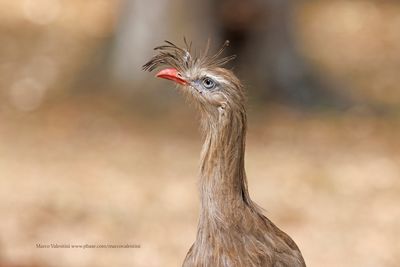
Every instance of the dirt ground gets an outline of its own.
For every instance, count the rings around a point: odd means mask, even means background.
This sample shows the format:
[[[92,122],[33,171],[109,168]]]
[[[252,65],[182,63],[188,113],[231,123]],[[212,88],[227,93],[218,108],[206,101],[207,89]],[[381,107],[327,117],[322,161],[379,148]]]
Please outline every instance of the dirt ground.
[[[108,95],[116,88],[89,88],[82,93],[75,86],[76,80],[96,80],[101,74],[88,71],[90,63],[98,67],[103,63],[95,60],[97,50],[107,42],[101,39],[111,35],[116,1],[48,1],[0,1],[0,267],[179,267],[196,236],[199,207],[197,177],[201,140],[194,111],[172,92],[158,97]],[[249,129],[247,138],[246,167],[251,197],[264,209],[267,216],[294,239],[302,251],[308,266],[341,267],[398,267],[400,260],[400,122],[399,118],[400,6],[396,1],[337,1],[305,1],[296,19],[299,48],[322,76],[338,83],[337,87],[356,100],[355,108],[342,113],[298,111],[279,106],[259,107],[249,103]],[[391,112],[372,115],[365,109],[369,105]],[[130,245],[130,248],[89,248],[93,245]],[[50,244],[67,246],[64,248],[45,248]],[[164,85],[153,80],[155,87]]]
[[[17,113],[2,109],[0,116],[0,233],[0,266],[18,266],[97,267],[108,266],[166,267],[180,266],[188,249],[195,238],[199,208],[197,189],[197,167],[201,143],[194,112],[177,100],[173,106],[166,106],[161,113],[129,107],[130,111],[110,97],[93,96],[62,100],[32,113]],[[308,266],[399,266],[400,252],[400,142],[398,138],[400,127],[398,119],[371,117],[365,114],[326,114],[312,115],[278,107],[257,111],[250,106],[248,141],[246,163],[250,191],[254,200],[266,210],[265,214],[292,236],[301,249]],[[141,246],[134,248],[37,248],[37,244],[95,245],[126,244]]]

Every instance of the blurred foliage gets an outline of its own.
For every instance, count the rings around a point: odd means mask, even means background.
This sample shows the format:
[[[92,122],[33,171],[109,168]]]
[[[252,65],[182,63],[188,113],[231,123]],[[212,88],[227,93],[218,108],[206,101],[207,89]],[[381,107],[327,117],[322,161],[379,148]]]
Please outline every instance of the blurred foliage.
[[[142,71],[140,67],[153,52],[152,48],[166,38],[179,43],[183,35],[202,41],[210,34],[222,39],[209,12],[213,1],[103,0],[0,0],[0,267],[91,266],[136,266],[141,267],[178,266],[195,238],[198,203],[195,179],[201,140],[193,113],[167,84]],[[246,162],[250,191],[256,202],[266,209],[269,217],[294,237],[301,249],[309,266],[397,266],[399,261],[400,211],[400,153],[398,112],[400,103],[400,30],[400,3],[396,1],[330,1],[298,1],[292,20],[293,46],[316,77],[331,85],[332,90],[342,91],[353,102],[346,112],[308,112],[281,105],[279,99],[274,98],[255,104],[257,96],[252,81],[270,74],[249,64],[266,51],[252,48],[262,44],[263,35],[250,38],[249,47],[242,50],[249,62],[239,60],[235,69],[251,69],[255,77],[239,71],[250,92],[248,148]],[[37,250],[37,242],[74,243],[139,243],[143,247],[133,250]],[[129,80],[115,74],[125,68]],[[246,10],[236,14],[249,18]],[[379,116],[391,112],[397,116]]]
[[[127,29],[116,31],[131,14],[123,12],[126,5],[119,1],[101,0],[84,1],[40,0],[35,1],[21,0],[19,1],[2,1],[0,12],[1,31],[0,54],[0,81],[3,106],[8,104],[13,108],[29,111],[37,109],[49,96],[61,94],[71,90],[76,84],[71,82],[93,80],[104,82],[108,71],[114,68],[116,56],[124,58],[135,58],[134,65],[128,65],[132,77],[129,91],[134,92],[146,90],[143,84],[144,75],[140,70],[140,64],[150,56],[152,47],[160,42],[166,33],[162,30],[160,38],[149,35],[142,32],[152,31],[150,22],[145,21],[137,27],[137,21],[129,22]],[[336,84],[333,88],[343,92],[361,106],[370,104],[384,108],[399,110],[400,92],[397,71],[400,63],[400,38],[399,23],[400,5],[395,1],[314,1],[297,4],[297,8],[293,19],[296,47],[312,65],[312,70],[328,83]],[[196,39],[204,35],[204,26],[199,33],[193,28],[200,24],[191,22],[192,28],[177,26],[177,31],[182,30],[192,31],[188,35]],[[118,45],[113,38],[128,32],[133,34],[125,45]],[[265,53],[265,49],[252,50],[243,52],[249,58],[256,58]],[[146,4],[138,0],[134,0],[131,10]],[[176,21],[167,22],[164,29],[176,27]],[[149,9],[156,10],[157,3],[148,2]],[[244,71],[244,79],[261,79],[256,76],[248,76]],[[270,74],[255,70],[255,74],[261,76]],[[178,15],[183,12],[177,8],[171,8]],[[139,41],[145,45],[135,47],[135,42]],[[250,80],[250,92],[255,91]],[[245,61],[237,61],[243,64],[252,64]],[[157,22],[157,18],[152,18],[153,24]],[[252,42],[257,42],[257,38],[253,38]],[[235,66],[240,70],[244,66]]]
[[[303,5],[300,10],[298,20],[300,24],[298,36],[301,40],[300,44],[304,52],[319,68],[319,73],[327,73],[335,80],[345,84],[352,96],[360,102],[373,102],[389,106],[399,111],[400,99],[400,92],[398,71],[400,64],[400,10],[400,4],[396,1],[317,1]]]
[[[111,36],[115,24],[118,8],[118,1],[105,0],[87,1],[74,0],[70,1],[52,0],[22,0],[20,1],[1,1],[0,6],[0,73],[1,99],[3,108],[8,105],[15,109],[23,111],[32,111],[40,107],[49,95],[57,95],[70,88],[69,85],[90,61],[94,50],[107,38]]]

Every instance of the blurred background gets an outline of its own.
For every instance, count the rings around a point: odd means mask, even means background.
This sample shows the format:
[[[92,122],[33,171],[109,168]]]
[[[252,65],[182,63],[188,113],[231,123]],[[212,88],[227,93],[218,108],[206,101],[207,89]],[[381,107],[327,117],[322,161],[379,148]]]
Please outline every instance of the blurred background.
[[[181,45],[185,36],[201,50],[209,37],[216,49],[227,39],[232,43],[226,54],[237,54],[239,58],[230,64],[248,89],[249,128],[247,141],[246,163],[250,192],[254,200],[266,210],[266,215],[293,237],[301,249],[308,266],[397,266],[400,261],[400,120],[400,3],[396,1],[328,0],[324,1],[232,0],[201,1],[167,0],[2,0],[0,7],[0,267],[92,267],[112,266],[165,267],[180,266],[196,235],[199,202],[197,192],[197,171],[201,142],[195,113],[174,90],[173,85],[142,71],[141,67],[153,54],[152,48],[167,39]],[[139,249],[37,249],[37,244],[139,244]]]

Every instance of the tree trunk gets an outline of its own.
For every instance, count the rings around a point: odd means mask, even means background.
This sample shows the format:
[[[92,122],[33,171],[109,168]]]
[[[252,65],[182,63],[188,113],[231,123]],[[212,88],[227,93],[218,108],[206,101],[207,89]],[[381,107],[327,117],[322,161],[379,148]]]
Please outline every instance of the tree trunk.
[[[267,0],[263,1],[253,0],[244,1],[236,0],[220,0],[215,2],[214,8],[216,21],[216,26],[222,39],[230,39],[232,46],[231,51],[239,56],[235,65],[239,65],[239,72],[244,77],[251,89],[256,88],[261,97],[277,100],[305,107],[326,106],[331,106],[343,108],[348,106],[348,99],[343,96],[341,91],[336,88],[332,88],[331,84],[312,69],[298,48],[295,25],[295,15],[297,2],[289,0]]]

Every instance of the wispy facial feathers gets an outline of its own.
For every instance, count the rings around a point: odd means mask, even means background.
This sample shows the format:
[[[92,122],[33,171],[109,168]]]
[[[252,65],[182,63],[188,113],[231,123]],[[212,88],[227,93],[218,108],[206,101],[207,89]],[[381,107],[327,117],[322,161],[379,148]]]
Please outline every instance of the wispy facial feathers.
[[[165,41],[165,45],[160,46],[153,48],[159,53],[152,57],[150,61],[143,65],[143,70],[147,71],[151,71],[162,66],[166,66],[175,68],[179,71],[184,72],[195,67],[220,67],[237,57],[235,55],[224,57],[220,57],[224,51],[229,45],[228,39],[219,50],[213,55],[209,55],[210,43],[210,39],[207,43],[206,47],[204,51],[198,55],[196,52],[192,53],[192,42],[188,43],[184,37],[185,48],[181,48],[169,41]]]

